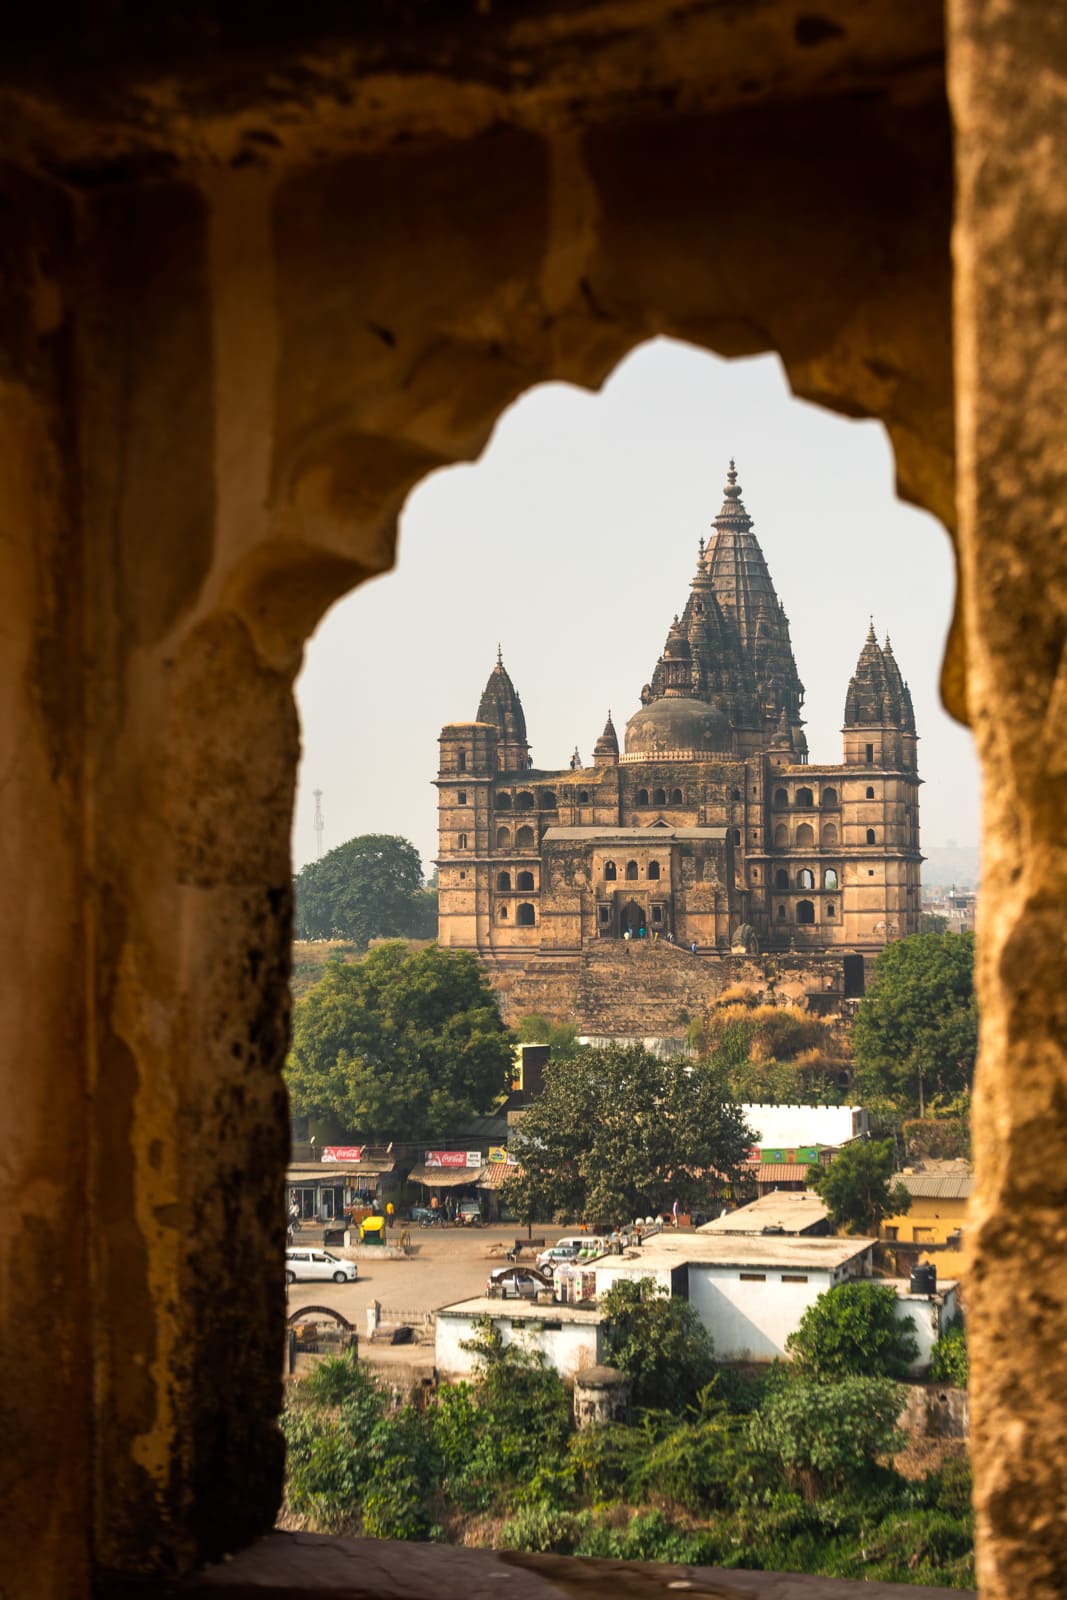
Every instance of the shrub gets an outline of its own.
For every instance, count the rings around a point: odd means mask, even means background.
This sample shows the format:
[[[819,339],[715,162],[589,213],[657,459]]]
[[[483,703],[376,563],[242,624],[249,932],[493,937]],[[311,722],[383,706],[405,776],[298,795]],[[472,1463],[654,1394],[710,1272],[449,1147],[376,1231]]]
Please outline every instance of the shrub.
[[[930,1376],[932,1381],[951,1385],[963,1389],[967,1389],[969,1376],[969,1361],[965,1327],[962,1315],[957,1315],[944,1332],[932,1351],[930,1369]]]
[[[850,1377],[831,1384],[796,1380],[772,1388],[760,1412],[749,1421],[748,1443],[774,1472],[781,1471],[790,1487],[798,1490],[810,1501],[848,1484],[853,1486],[874,1479],[879,1458],[890,1456],[904,1446],[904,1436],[896,1426],[905,1398],[903,1387],[883,1378]]]
[[[671,1297],[650,1278],[618,1281],[601,1300],[601,1308],[608,1319],[606,1333],[608,1360],[631,1376],[635,1404],[678,1411],[693,1401],[715,1374],[711,1339],[693,1308],[684,1300]]]
[[[899,1319],[896,1314],[897,1298],[893,1288],[867,1281],[854,1281],[836,1286],[821,1295],[805,1312],[796,1330],[787,1337],[786,1346],[801,1374],[820,1380],[832,1380],[850,1375],[872,1377],[904,1377],[918,1354],[913,1318]]]

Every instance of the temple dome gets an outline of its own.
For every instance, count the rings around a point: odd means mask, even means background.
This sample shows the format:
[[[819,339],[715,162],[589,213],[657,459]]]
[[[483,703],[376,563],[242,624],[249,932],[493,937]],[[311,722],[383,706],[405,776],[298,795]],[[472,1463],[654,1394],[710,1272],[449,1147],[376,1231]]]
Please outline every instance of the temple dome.
[[[626,754],[654,756],[692,751],[696,754],[727,753],[733,748],[730,723],[722,712],[708,702],[687,698],[662,697],[642,707],[627,722],[625,744]]]

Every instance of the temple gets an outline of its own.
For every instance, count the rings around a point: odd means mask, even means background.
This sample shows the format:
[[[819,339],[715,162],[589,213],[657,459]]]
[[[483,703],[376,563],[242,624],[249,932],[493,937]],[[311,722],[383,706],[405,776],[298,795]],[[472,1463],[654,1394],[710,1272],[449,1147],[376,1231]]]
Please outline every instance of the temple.
[[[625,731],[622,751],[610,712],[588,768],[575,755],[564,771],[533,768],[521,700],[499,653],[473,721],[448,724],[440,736],[439,817],[440,943],[490,955],[580,952],[599,940],[662,938],[705,954],[757,949],[867,953],[920,928],[917,738],[910,694],[887,639],[879,645],[872,622],[845,695],[842,764],[810,765],[802,712],[804,697],[784,608],[778,598],[731,460],[721,509],[700,549],[688,593]]]

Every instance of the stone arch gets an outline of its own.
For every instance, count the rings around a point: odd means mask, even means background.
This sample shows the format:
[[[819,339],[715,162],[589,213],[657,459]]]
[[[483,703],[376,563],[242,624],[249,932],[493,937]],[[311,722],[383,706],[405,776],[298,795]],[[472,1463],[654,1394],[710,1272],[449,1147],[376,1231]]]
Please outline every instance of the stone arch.
[[[676,787],[671,791],[670,802],[672,806],[681,806],[684,802],[683,792],[680,787]]]
[[[780,823],[776,825],[774,832],[774,844],[777,846],[787,846],[789,841],[788,838],[788,829],[785,823]]]
[[[667,793],[665,789],[661,787],[654,790],[652,800],[654,806],[661,807],[667,804]]]
[[[838,830],[836,825],[830,821],[822,824],[820,832],[820,837],[822,845],[832,845],[838,842]]]
[[[497,874],[496,886],[498,891],[509,892],[512,886],[510,872],[504,871]]]
[[[517,907],[515,921],[518,927],[533,927],[536,923],[536,915],[534,905],[528,902],[522,902]]]
[[[775,874],[775,888],[780,891],[785,891],[789,889],[789,877],[788,872],[784,869],[778,869]]]
[[[497,829],[495,842],[497,848],[509,848],[511,844],[511,832],[509,827],[502,826]]]
[[[822,790],[821,803],[824,808],[835,808],[839,803],[838,791],[833,786],[827,786]]]
[[[866,793],[865,797],[868,799],[875,799],[876,797],[875,790],[873,786],[868,785],[866,789]]]
[[[635,805],[640,808],[646,808],[649,804],[649,791],[645,788],[639,788],[636,794],[635,801]]]
[[[811,925],[815,923],[815,907],[812,901],[805,899],[797,902],[796,911],[796,920],[799,925]]]
[[[812,788],[803,785],[796,790],[795,803],[798,807],[811,807],[814,803],[814,798]]]
[[[785,788],[779,787],[774,790],[772,800],[772,804],[774,808],[782,809],[788,807],[788,794]]]
[[[535,798],[532,792],[524,790],[517,793],[514,799],[514,808],[521,811],[534,809],[535,805]]]
[[[625,870],[625,876],[626,880],[632,881],[637,879],[639,875],[638,861],[632,859],[627,862]]]
[[[800,824],[797,828],[795,841],[798,846],[809,846],[814,844],[815,840],[814,830],[811,824],[805,822]]]
[[[532,872],[528,870],[523,870],[518,872],[516,879],[516,889],[519,891],[532,891],[535,887],[534,876]]]
[[[608,881],[615,881],[617,878],[617,870],[616,863],[612,860],[607,860],[604,865],[604,878]]]
[[[835,890],[839,887],[839,878],[837,870],[832,867],[828,867],[824,870],[823,879],[823,888]]]
[[[543,810],[556,810],[558,807],[557,797],[554,791],[550,790],[538,791],[538,800],[539,808]]]
[[[650,880],[659,880],[661,873],[660,864],[654,860],[649,863],[647,875]]]
[[[498,911],[498,920],[503,921],[507,921],[509,917],[509,908],[506,903],[499,906]]]
[[[396,513],[408,488],[432,468],[474,455],[503,407],[536,376],[594,383],[650,328],[674,330],[737,355],[770,344],[782,351],[795,388],[858,413],[892,407],[901,491],[951,506],[950,433],[938,422],[947,391],[947,342],[911,336],[938,321],[944,285],[936,281],[916,309],[906,294],[891,294],[919,256],[928,275],[939,237],[913,196],[941,192],[927,180],[948,146],[942,116],[919,111],[922,139],[883,139],[876,112],[830,104],[788,108],[788,126],[814,147],[795,199],[795,235],[812,246],[792,264],[790,296],[745,271],[743,292],[730,289],[731,272],[710,285],[704,265],[719,236],[691,197],[724,187],[753,201],[737,231],[748,261],[769,201],[780,160],[776,140],[693,138],[706,125],[699,95],[685,118],[627,119],[625,91],[611,123],[562,140],[508,127],[506,103],[491,136],[391,142],[386,152],[320,158],[297,180],[273,184],[267,151],[254,170],[271,211],[263,251],[288,246],[270,265],[266,358],[278,365],[275,392],[249,383],[256,407],[245,416],[232,385],[243,372],[220,304],[217,400],[222,446],[257,451],[270,466],[248,476],[250,517],[232,504],[242,459],[219,486],[219,526],[203,530],[211,583],[188,582],[172,615],[183,614],[184,660],[142,614],[142,680],[128,723],[174,692],[175,724],[154,736],[161,751],[189,745],[165,805],[176,834],[174,871],[168,858],[140,891],[116,861],[117,900],[165,916],[172,881],[208,888],[227,910],[195,933],[200,969],[267,932],[268,956],[224,1013],[232,1030],[246,1010],[257,1020],[257,1077],[251,1089],[208,1071],[184,1073],[138,1041],[137,1079],[196,1115],[205,1154],[187,1173],[187,1192],[199,1213],[211,1160],[220,1171],[255,1135],[265,1156],[261,1188],[236,1208],[240,1236],[219,1247],[209,1219],[193,1258],[210,1269],[204,1302],[230,1303],[231,1260],[269,1262],[269,1192],[284,1164],[284,1138],[273,1138],[282,1054],[285,954],[279,941],[287,906],[288,791],[296,745],[288,688],[305,637],[332,600],[390,562]],[[188,1478],[219,1485],[219,1506],[173,1541],[186,1561],[220,1540],[228,1514],[242,1532],[265,1524],[263,1480],[278,1464],[271,1430],[232,1429],[233,1447],[208,1419],[246,1418],[258,1397],[259,1330],[250,1360],[241,1327],[195,1329],[178,1309],[165,1324],[170,1341],[156,1368],[165,1375],[170,1347],[195,1371],[200,1351],[234,1350],[233,1400],[175,1409],[174,1505],[192,1504]],[[260,693],[270,713],[251,717],[230,747],[265,775],[255,844],[222,827],[211,842],[224,766],[211,744],[224,720],[217,701],[236,688]],[[259,279],[246,270],[248,221],[263,221],[241,189],[239,207],[216,193],[212,277],[254,297]],[[825,132],[842,148],[840,117],[873,118],[864,163],[817,188]],[[211,595],[219,593],[250,651],[239,675],[219,671]],[[186,1006],[182,976],[162,961],[144,997],[168,1016]],[[177,1244],[147,1240],[145,1281],[173,1286]],[[887,398],[884,353],[898,350],[897,332],[910,353],[907,392]],[[197,996],[187,1049],[195,1060],[211,1030],[213,995]],[[866,197],[878,193],[881,256],[856,243]],[[187,577],[196,554],[170,550],[163,536],[152,558]],[[848,298],[847,328],[828,308],[827,261]],[[139,1208],[151,1198],[152,1174],[143,1160],[129,1179]],[[432,283],[413,297],[407,267],[434,261]],[[589,192],[603,221],[590,243],[585,205],[560,203]],[[368,206],[378,220],[374,251],[360,249]],[[159,1461],[169,1459],[164,1422],[150,1441]],[[236,159],[219,181],[238,186],[248,174]],[[123,1495],[108,1496],[107,1472],[100,1492],[122,1522]],[[744,117],[774,124],[760,97]],[[907,183],[911,149],[921,152],[918,183]],[[129,469],[138,492],[148,487],[136,455]],[[207,712],[200,738],[194,728],[195,694]],[[153,1335],[152,1302],[145,1291],[144,1338]],[[106,950],[101,965],[117,973],[118,953]],[[107,1422],[100,1450],[105,1461],[114,1426]],[[187,274],[189,296],[200,293],[199,274]]]
[[[809,868],[801,868],[797,874],[797,888],[804,890],[812,890],[815,886],[815,879],[814,872]]]
[[[876,837],[876,831],[872,828],[867,828],[866,833],[866,845],[873,845],[877,842]]]
[[[510,793],[506,791],[498,791],[493,798],[494,809],[498,811],[510,811],[512,808],[512,797]]]
[[[588,805],[590,801],[589,791],[584,789],[579,791],[578,796],[578,805]]]
[[[532,848],[535,844],[536,840],[534,831],[532,827],[528,825],[524,825],[517,830],[516,837],[516,847],[520,849],[527,849]]]

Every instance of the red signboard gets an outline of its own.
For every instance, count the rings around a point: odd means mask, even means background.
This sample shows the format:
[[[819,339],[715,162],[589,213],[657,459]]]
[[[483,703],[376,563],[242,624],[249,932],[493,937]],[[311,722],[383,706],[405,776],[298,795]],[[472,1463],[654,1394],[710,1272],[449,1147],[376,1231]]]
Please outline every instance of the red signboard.
[[[361,1160],[364,1146],[328,1146],[321,1149],[321,1162],[353,1162],[357,1163]]]

